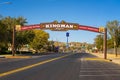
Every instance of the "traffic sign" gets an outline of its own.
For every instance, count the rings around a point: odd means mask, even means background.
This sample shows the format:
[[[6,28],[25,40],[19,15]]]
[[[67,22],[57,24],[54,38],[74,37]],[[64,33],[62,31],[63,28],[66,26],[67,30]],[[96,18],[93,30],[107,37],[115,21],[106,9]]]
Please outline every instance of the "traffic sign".
[[[69,32],[67,32],[66,35],[66,37],[69,37]]]

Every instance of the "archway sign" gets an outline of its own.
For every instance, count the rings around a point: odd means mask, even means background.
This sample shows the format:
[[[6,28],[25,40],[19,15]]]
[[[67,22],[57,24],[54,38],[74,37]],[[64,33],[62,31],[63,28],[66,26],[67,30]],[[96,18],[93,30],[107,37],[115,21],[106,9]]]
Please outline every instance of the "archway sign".
[[[103,33],[104,35],[104,58],[107,59],[107,43],[106,45],[107,41],[107,29],[103,27],[98,27],[100,28],[90,26],[80,25],[76,23],[70,23],[63,21],[60,22],[60,23],[57,21],[52,21],[54,22],[43,23],[31,25],[19,26],[21,25],[16,25],[15,30],[17,31],[21,31],[35,29],[49,30],[56,31],[60,31],[75,30],[83,30],[95,32],[99,33]]]

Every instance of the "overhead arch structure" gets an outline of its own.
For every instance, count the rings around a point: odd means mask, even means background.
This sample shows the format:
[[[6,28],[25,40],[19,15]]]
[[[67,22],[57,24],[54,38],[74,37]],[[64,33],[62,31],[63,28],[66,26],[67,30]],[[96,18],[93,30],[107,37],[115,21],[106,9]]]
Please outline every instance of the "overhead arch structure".
[[[59,23],[58,21],[55,21],[51,22],[43,23],[31,25],[20,26],[22,25],[16,25],[14,29],[13,30],[13,42],[12,46],[13,44],[12,51],[13,56],[15,53],[14,49],[15,51],[14,47],[15,41],[15,32],[18,31],[30,30],[35,29],[48,30],[57,31],[61,31],[76,30],[84,30],[94,32],[100,33],[104,34],[104,59],[107,59],[107,29],[103,27],[99,27],[98,29],[98,27],[94,27],[90,26],[82,25],[75,23],[70,23],[63,21],[62,21]]]
[[[19,26],[21,25],[16,25],[16,29],[17,31],[21,31],[35,29],[40,29],[44,30],[48,29],[54,31],[61,31],[74,30],[85,30],[95,32],[102,32],[105,30],[101,28],[98,28],[90,26],[80,25],[75,23],[71,23],[63,22],[65,23],[61,22],[61,23],[56,22],[52,22],[50,23],[44,23],[31,25]]]

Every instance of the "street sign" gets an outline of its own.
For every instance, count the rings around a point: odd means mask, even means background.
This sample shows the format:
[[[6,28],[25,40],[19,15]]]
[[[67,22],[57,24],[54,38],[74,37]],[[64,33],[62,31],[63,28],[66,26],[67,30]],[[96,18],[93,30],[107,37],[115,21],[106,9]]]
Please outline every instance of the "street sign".
[[[79,25],[79,30],[85,30],[95,32],[99,32],[99,28],[88,26],[83,25]]]
[[[99,27],[99,32],[105,32],[105,28],[103,27]]]
[[[16,25],[15,28],[16,31],[20,31],[21,29],[21,25]]]
[[[33,25],[26,25],[21,27],[21,30],[25,30],[38,29],[38,28],[43,30],[47,30],[48,29],[54,31],[62,31],[75,30],[85,30],[95,32],[102,32],[103,28],[99,28],[90,26],[80,25],[76,23],[68,23],[64,21],[63,21],[59,23],[58,21],[53,21],[55,22],[50,22],[37,24]],[[68,35],[68,37],[69,37],[69,36]]]
[[[40,28],[40,24],[36,24],[34,25],[26,25],[21,27],[22,32],[24,30],[26,30],[36,29]]]
[[[67,31],[66,36],[67,37],[69,37],[69,33]]]

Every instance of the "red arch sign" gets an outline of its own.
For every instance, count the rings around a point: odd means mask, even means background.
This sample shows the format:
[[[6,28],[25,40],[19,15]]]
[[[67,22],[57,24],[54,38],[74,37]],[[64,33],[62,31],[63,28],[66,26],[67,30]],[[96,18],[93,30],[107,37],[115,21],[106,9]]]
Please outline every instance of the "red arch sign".
[[[22,31],[25,30],[38,29],[46,30],[47,29],[54,31],[61,31],[74,30],[85,30],[95,32],[104,32],[104,28],[100,28],[102,27],[98,28],[90,26],[81,25],[74,23],[68,23],[64,21],[64,22],[59,23],[54,21],[55,22],[48,23],[44,23],[32,25],[26,25],[24,26],[16,25],[16,30]]]

